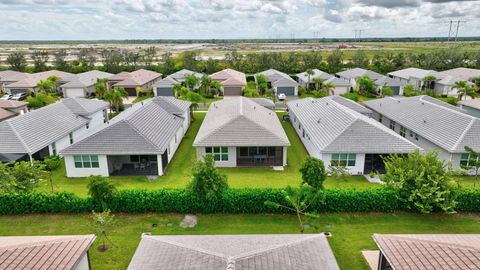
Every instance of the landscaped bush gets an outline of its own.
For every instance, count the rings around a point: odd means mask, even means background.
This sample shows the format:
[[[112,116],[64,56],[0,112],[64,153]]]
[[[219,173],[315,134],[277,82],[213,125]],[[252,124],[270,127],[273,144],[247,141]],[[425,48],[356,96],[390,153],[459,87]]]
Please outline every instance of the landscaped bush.
[[[202,199],[187,190],[181,189],[163,189],[154,191],[138,190],[122,190],[115,194],[107,207],[114,212],[137,213],[149,212],[170,213],[227,213],[231,214],[250,213],[288,213],[283,209],[265,205],[265,201],[272,201],[285,204],[285,199],[281,189],[226,189],[218,199]],[[312,211],[325,212],[381,212],[408,211],[407,205],[398,199],[399,191],[387,188],[357,189],[348,189],[325,189],[325,201],[313,206]],[[94,208],[90,198],[80,198],[70,193],[35,193],[5,194],[0,194],[0,215],[40,213],[72,213],[89,212]],[[456,212],[480,212],[480,189],[461,189],[457,193],[458,202]]]

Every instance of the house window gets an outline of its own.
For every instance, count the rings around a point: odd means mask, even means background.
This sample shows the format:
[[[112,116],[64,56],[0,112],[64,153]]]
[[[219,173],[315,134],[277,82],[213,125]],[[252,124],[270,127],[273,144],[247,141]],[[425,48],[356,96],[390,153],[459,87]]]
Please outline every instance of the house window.
[[[411,129],[409,132],[409,136],[412,137],[414,136],[414,133]]]
[[[470,162],[471,158],[469,153],[462,153],[460,159],[460,167],[466,169],[471,165]],[[480,160],[480,157],[478,157],[477,160]]]
[[[206,154],[209,154],[213,156],[215,161],[228,161],[228,147],[206,147]]]
[[[97,155],[74,155],[74,160],[75,168],[99,168],[99,164],[98,157]]]
[[[104,122],[105,124],[108,120],[108,117],[107,110],[103,110],[103,114]]]
[[[395,130],[396,122],[392,120],[390,120],[390,127],[389,125],[390,129]]]
[[[345,154],[341,153],[343,154],[332,154],[331,163],[334,166],[346,166],[351,167],[355,166],[356,162],[356,154]]]
[[[400,135],[403,137],[407,136],[406,135],[406,128],[402,126],[400,126]]]
[[[56,143],[54,141],[51,145],[52,155],[55,156],[57,155]]]
[[[419,140],[418,134],[415,133],[415,140],[419,141],[417,140]]]
[[[378,120],[381,124],[383,120],[383,115],[381,114],[379,114]]]
[[[89,122],[87,122],[86,125],[86,129],[89,129]]]
[[[69,136],[70,144],[73,144],[74,143],[73,134],[71,133],[69,133]]]

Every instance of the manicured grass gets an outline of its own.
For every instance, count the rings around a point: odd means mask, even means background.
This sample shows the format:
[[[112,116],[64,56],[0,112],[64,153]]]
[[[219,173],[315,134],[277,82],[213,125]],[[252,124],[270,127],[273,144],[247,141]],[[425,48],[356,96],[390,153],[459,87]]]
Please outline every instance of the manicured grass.
[[[90,252],[92,269],[100,269],[111,270],[126,269],[140,239],[141,232],[150,232],[155,235],[198,234],[275,234],[299,233],[295,217],[290,215],[198,215],[198,225],[194,228],[184,229],[178,226],[183,216],[176,214],[145,214],[141,215],[117,215],[116,223],[108,235],[115,246],[103,253],[96,251],[101,241],[96,241]],[[329,230],[334,235],[328,239],[341,269],[358,270],[369,270],[368,266],[361,254],[362,250],[377,249],[370,236],[374,233],[480,233],[480,217],[476,215],[424,215],[404,213],[386,214],[370,214],[335,214],[321,215],[320,219],[312,223],[312,228],[307,229],[305,233],[316,233]],[[42,215],[4,216],[0,217],[0,235],[51,235],[74,234],[88,234],[95,233],[90,215]],[[155,222],[159,227],[151,227]],[[326,224],[330,224],[330,228],[326,228]]]
[[[281,121],[283,126],[290,141],[291,145],[287,150],[287,165],[284,171],[273,171],[272,167],[258,168],[226,168],[220,169],[227,174],[230,187],[239,188],[244,187],[265,188],[269,187],[276,188],[282,188],[288,185],[299,185],[301,177],[299,170],[301,163],[307,155],[305,148],[290,123]],[[171,188],[184,188],[191,179],[191,170],[196,158],[196,151],[192,144],[205,116],[205,113],[194,113],[196,120],[192,124],[181,143],[168,167],[165,175],[157,178],[155,181],[149,181],[144,176],[110,177],[118,189],[148,189]],[[85,178],[65,178],[65,169],[63,166],[53,173],[55,187],[55,191],[66,191],[75,193],[81,196],[87,196],[87,182]],[[355,187],[359,188],[378,187],[378,184],[372,184],[362,177],[358,176],[351,176],[338,180],[329,178],[326,182],[326,187]],[[45,182],[38,189],[45,191],[50,191],[50,185]],[[278,113],[280,120],[284,113]]]
[[[140,96],[136,98],[131,102],[133,103],[137,103],[142,101],[153,97],[153,96],[148,94],[146,95]]]

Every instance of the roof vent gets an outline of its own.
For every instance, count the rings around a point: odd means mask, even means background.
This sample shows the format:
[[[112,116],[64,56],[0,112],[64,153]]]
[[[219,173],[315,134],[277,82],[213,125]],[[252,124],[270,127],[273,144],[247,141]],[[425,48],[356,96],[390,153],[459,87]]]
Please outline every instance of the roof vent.
[[[255,111],[256,107],[256,106],[254,106],[253,108]]]
[[[319,120],[318,118],[317,123],[320,124],[320,119]]]
[[[143,100],[141,103],[142,107],[144,104]]]
[[[423,122],[426,123],[427,122],[424,118]]]
[[[328,101],[326,104],[327,105],[329,105]]]
[[[400,103],[400,100],[397,100],[397,103]]]
[[[424,102],[421,102],[422,105],[424,105]]]
[[[298,103],[296,103],[296,107],[298,107]]]

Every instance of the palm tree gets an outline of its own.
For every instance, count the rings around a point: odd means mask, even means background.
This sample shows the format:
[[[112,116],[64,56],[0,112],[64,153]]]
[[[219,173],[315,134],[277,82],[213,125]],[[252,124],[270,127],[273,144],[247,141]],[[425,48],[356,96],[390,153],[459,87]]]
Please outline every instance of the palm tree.
[[[325,81],[321,78],[320,78],[316,77],[318,78],[313,78],[312,82],[313,81],[315,85],[315,90],[317,90],[317,91],[322,88],[323,84],[323,81]]]
[[[467,96],[471,97],[473,100],[477,95],[477,94],[474,88],[467,84],[460,83],[458,86],[456,81],[455,85],[457,89],[458,99],[458,100],[462,100],[462,99],[464,96],[466,101]]]
[[[332,82],[328,82],[324,84],[323,87],[329,96],[330,95],[334,95],[335,93],[335,87]]]
[[[172,85],[172,88],[174,92],[177,97],[181,97],[182,95],[182,90],[183,86],[179,83],[176,83]]]
[[[426,88],[428,89],[432,89],[433,91],[433,83],[438,79],[434,76],[429,75],[431,76],[427,76],[422,80],[424,80],[426,84]]]
[[[106,100],[113,106],[115,107],[115,110],[118,114],[120,111],[120,107],[123,103],[123,99],[127,97],[128,97],[128,92],[122,87],[116,87],[106,93],[105,92],[104,99]]]
[[[104,95],[107,91],[107,83],[108,79],[104,78],[100,79],[98,79],[96,85],[95,83],[96,96],[99,97],[103,97]]]
[[[198,109],[199,106],[197,102],[191,102],[190,109],[190,117],[191,121],[194,121],[195,120],[194,115],[194,111]]]
[[[314,73],[312,69],[308,69],[307,68],[306,73],[308,76],[307,91],[311,89],[310,88],[311,76],[315,74]]]
[[[188,89],[192,90],[198,82],[198,78],[193,74],[190,74],[185,77],[185,84]]]
[[[209,92],[211,86],[212,87],[213,82],[214,82],[210,76],[206,75],[204,75],[201,80],[201,85],[204,89],[205,93],[206,96]]]

